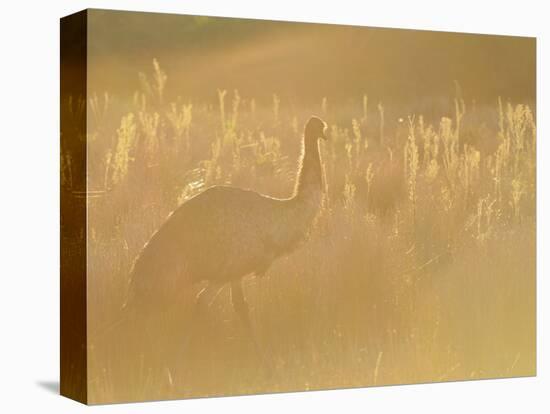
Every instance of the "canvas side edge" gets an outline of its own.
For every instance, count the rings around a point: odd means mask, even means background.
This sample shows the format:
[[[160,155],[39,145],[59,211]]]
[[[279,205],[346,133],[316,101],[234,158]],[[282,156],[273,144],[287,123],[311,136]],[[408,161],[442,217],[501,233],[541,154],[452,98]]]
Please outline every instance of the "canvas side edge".
[[[87,148],[86,144],[87,66],[87,12],[85,10],[60,19],[60,152],[60,291],[60,394],[82,403],[88,403],[87,356],[87,258],[86,252],[87,234],[86,222],[87,214],[86,188]]]

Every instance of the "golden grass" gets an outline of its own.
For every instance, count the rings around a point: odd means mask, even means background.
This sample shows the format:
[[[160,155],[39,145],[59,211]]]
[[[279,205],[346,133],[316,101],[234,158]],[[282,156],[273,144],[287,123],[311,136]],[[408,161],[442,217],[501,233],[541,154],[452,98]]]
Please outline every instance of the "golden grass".
[[[495,108],[478,107],[470,110],[465,102],[456,98],[453,112],[440,119],[426,119],[420,114],[399,114],[399,109],[370,104],[366,94],[355,104],[341,104],[322,97],[317,107],[293,107],[274,94],[271,102],[261,102],[232,91],[218,90],[218,104],[163,99],[168,78],[155,60],[152,78],[141,74],[141,89],[126,99],[112,96],[92,97],[89,106],[89,151],[88,188],[107,191],[103,197],[89,199],[89,395],[92,402],[102,402],[327,388],[531,375],[535,374],[535,121],[529,106],[495,100]],[[132,261],[145,242],[172,209],[210,185],[229,184],[281,197],[291,193],[296,171],[301,126],[312,113],[320,114],[330,126],[330,139],[322,145],[327,196],[309,241],[293,254],[276,262],[263,279],[247,279],[245,294],[251,306],[257,338],[273,368],[267,376],[250,340],[232,311],[227,292],[223,291],[208,312],[189,321],[189,301],[174,311],[174,321],[157,321],[151,330],[122,335],[118,329],[107,329],[119,318]],[[143,360],[138,345],[149,335],[157,335],[170,327],[158,359]],[[62,155],[64,184],[70,187],[71,153]],[[191,331],[191,342],[183,353],[177,344]],[[159,361],[169,361],[169,369],[162,368]],[[190,299],[198,287],[189,286]]]

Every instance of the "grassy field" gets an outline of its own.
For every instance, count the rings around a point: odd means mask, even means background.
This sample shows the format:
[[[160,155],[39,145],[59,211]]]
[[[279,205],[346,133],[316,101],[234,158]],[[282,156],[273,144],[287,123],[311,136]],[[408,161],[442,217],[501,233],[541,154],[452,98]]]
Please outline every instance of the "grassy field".
[[[462,101],[460,95],[439,101],[445,116],[437,118],[403,112],[403,108],[370,101],[367,92],[357,99],[334,102],[327,96],[315,104],[296,106],[274,95],[260,101],[235,91],[211,90],[218,102],[192,101],[182,97],[168,101],[165,92],[170,80],[157,61],[140,76],[141,84],[133,95],[91,94],[88,104],[88,190],[94,192],[88,202],[89,274],[88,291],[89,395],[92,402],[153,399],[379,385],[533,375],[535,371],[535,132],[535,122],[531,107],[495,96],[493,106]],[[329,124],[329,140],[321,143],[326,189],[324,205],[307,242],[292,254],[277,261],[263,279],[247,278],[245,290],[262,356],[232,310],[227,291],[222,292],[207,312],[191,317],[190,304],[200,286],[189,286],[188,299],[170,318],[136,329],[111,328],[118,319],[127,289],[129,268],[140,249],[171,211],[192,196],[213,185],[227,184],[281,197],[290,195],[294,186],[303,124],[314,113]],[[139,346],[160,332],[170,332],[159,347],[162,355],[144,360]],[[71,188],[71,153],[62,156],[62,185]],[[78,103],[66,102],[78,117]],[[169,370],[162,367],[160,360],[169,362]],[[183,352],[181,338],[189,338]]]

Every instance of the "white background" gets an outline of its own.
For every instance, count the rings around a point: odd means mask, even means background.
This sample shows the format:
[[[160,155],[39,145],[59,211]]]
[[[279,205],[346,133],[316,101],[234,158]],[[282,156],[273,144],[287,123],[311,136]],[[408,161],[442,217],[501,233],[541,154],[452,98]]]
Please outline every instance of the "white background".
[[[546,1],[444,1],[404,0],[362,1],[342,0],[323,3],[316,1],[296,1],[196,0],[184,1],[136,0],[84,1],[72,0],[35,2],[21,0],[3,3],[0,20],[0,224],[0,411],[5,413],[28,412],[74,412],[88,410],[107,412],[267,412],[295,411],[308,412],[385,412],[404,411],[408,413],[550,412],[550,380],[548,350],[548,317],[550,297],[546,278],[549,268],[548,249],[550,245],[548,220],[549,194],[545,180],[549,175],[548,114],[549,110],[548,79],[550,49],[549,13],[544,11]],[[58,87],[59,17],[87,7],[106,8],[323,22],[379,26],[538,36],[538,354],[538,374],[536,378],[482,381],[243,397],[116,405],[88,408],[55,394],[58,378],[59,225],[58,154],[59,150]]]

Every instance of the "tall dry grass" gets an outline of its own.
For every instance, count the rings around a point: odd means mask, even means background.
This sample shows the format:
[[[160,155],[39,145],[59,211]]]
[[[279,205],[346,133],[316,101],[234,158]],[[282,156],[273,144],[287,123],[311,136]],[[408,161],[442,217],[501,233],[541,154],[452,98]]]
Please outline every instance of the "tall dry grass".
[[[132,97],[92,96],[88,106],[88,188],[103,195],[89,199],[89,394],[94,402],[327,388],[530,375],[535,373],[535,246],[536,126],[531,107],[496,98],[494,107],[474,107],[458,98],[451,101],[453,110],[439,120],[370,102],[366,93],[354,103],[339,103],[322,96],[317,107],[290,105],[274,93],[271,102],[261,102],[233,91],[213,90],[213,103],[192,102],[183,97],[168,103],[162,94],[171,82],[155,60],[152,75],[140,75],[141,86]],[[259,344],[272,364],[271,373],[267,376],[250,340],[232,310],[227,292],[223,291],[206,314],[172,326],[158,361],[141,359],[138,340],[148,334],[144,331],[121,339],[110,325],[119,318],[132,260],[153,232],[178,205],[211,185],[225,184],[252,189],[275,196],[289,196],[295,179],[302,124],[311,114],[320,114],[330,126],[330,139],[321,148],[325,171],[326,198],[307,244],[274,264],[264,279],[247,279],[245,288]],[[63,156],[64,185],[70,186],[71,153]],[[193,340],[183,353],[177,343],[191,331]],[[188,315],[189,305],[174,312]],[[169,361],[169,369],[162,368],[160,361]],[[198,288],[189,285],[190,298]]]

